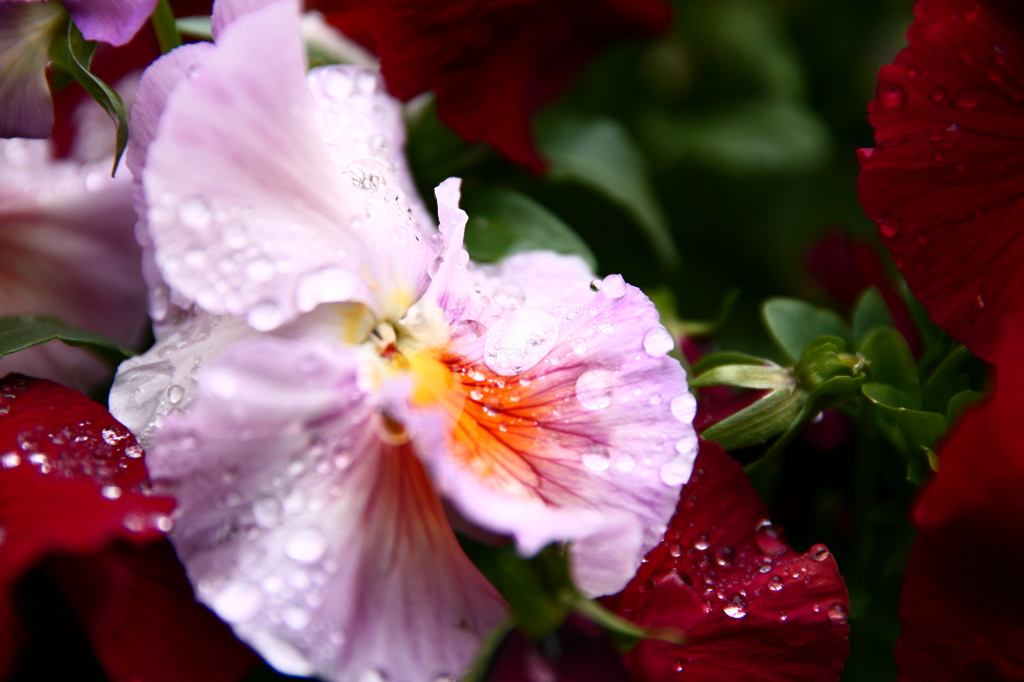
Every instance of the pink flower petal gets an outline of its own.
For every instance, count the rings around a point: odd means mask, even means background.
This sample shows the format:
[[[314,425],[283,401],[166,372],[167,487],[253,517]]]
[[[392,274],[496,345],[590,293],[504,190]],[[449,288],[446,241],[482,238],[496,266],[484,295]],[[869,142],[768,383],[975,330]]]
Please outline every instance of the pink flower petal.
[[[58,4],[8,2],[0,4],[0,137],[47,138],[55,121],[46,74],[50,42],[65,16]]]
[[[698,682],[753,678],[767,682],[819,682],[838,679],[849,650],[847,618],[849,604],[846,589],[833,558],[823,546],[815,545],[807,555],[794,552],[767,519],[766,510],[740,468],[718,445],[703,441],[693,477],[685,487],[663,543],[650,552],[640,570],[623,592],[608,601],[616,612],[642,625],[669,627],[685,632],[689,642],[682,646],[644,639],[628,657],[633,678],[644,682],[690,680]]]
[[[158,0],[62,0],[86,40],[96,40],[118,46],[128,42],[149,18],[156,6]]]
[[[686,387],[685,373],[674,359],[665,357],[672,345],[662,346],[657,312],[642,293],[618,279],[597,296],[587,291],[589,302],[562,320],[539,308],[519,307],[493,323],[485,337],[456,339],[441,361],[455,377],[454,390],[437,389],[434,397],[413,408],[396,407],[410,423],[422,422],[422,451],[441,491],[472,521],[491,531],[514,535],[523,554],[531,555],[552,541],[577,541],[573,552],[578,577],[587,591],[599,595],[620,589],[632,575],[644,553],[659,542],[681,485],[688,478],[698,443],[691,424],[693,400]]]
[[[1024,286],[1024,242],[1019,237],[1024,218],[1024,125],[1020,124],[1024,113],[1024,58],[1024,34],[1019,23],[1008,21],[985,4],[969,0],[922,0],[915,7],[916,20],[909,32],[909,44],[879,76],[878,97],[869,107],[871,124],[875,125],[877,148],[861,155],[860,197],[869,216],[878,222],[880,233],[911,288],[936,323],[983,358],[991,361],[1002,344],[1007,324],[1024,322],[1024,306],[1018,293]]]
[[[358,386],[355,363],[359,352],[334,341],[281,339],[265,336],[237,344],[201,372],[199,392],[187,412],[169,417],[155,436],[151,466],[156,486],[179,499],[173,540],[201,599],[234,627],[235,632],[282,672],[348,680],[374,671],[395,682],[433,679],[462,672],[481,640],[504,614],[501,600],[461,551],[423,467],[402,432]]]

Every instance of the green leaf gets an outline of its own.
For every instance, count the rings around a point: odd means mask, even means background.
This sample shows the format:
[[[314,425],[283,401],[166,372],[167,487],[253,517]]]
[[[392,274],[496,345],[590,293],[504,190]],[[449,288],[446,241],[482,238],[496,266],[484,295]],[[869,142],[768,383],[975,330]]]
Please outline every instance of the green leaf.
[[[86,41],[77,26],[69,19],[65,36],[54,39],[50,49],[51,63],[56,73],[69,75],[82,86],[91,97],[110,115],[116,126],[116,145],[114,162],[111,175],[115,174],[121,158],[127,144],[129,131],[127,111],[121,98],[115,90],[88,70],[97,45],[96,41]]]
[[[55,318],[43,316],[25,316],[0,316],[0,357],[55,339],[58,339],[70,346],[83,346],[113,367],[134,354],[113,341],[99,334],[67,325]]]
[[[729,451],[760,444],[788,429],[801,412],[805,403],[807,396],[804,392],[781,389],[768,394],[751,405],[704,430],[701,434],[703,438],[717,443],[724,449]]]
[[[644,142],[656,162],[670,166],[683,162],[712,168],[718,171],[733,174],[780,173],[803,171],[819,167],[828,160],[833,145],[827,128],[814,112],[804,105],[793,102],[764,100],[685,117],[663,112],[653,113],[644,118],[641,126]]]
[[[923,452],[923,448],[932,448],[937,441],[946,432],[947,424],[946,417],[939,413],[910,409],[899,404],[904,403],[911,398],[895,388],[876,383],[864,384],[861,389],[865,396],[891,416],[906,436],[908,444],[918,453]]]
[[[873,382],[867,382],[861,388],[862,392],[874,403],[883,407],[894,409],[910,408],[915,402],[911,396],[904,392],[894,387],[883,383]]]
[[[661,266],[667,270],[675,269],[679,262],[678,251],[673,241],[666,216],[651,186],[646,160],[621,124],[611,119],[598,117],[550,116],[538,126],[537,139],[544,156],[550,161],[548,176],[551,180],[575,182],[594,190],[625,210],[634,218],[650,243]]]
[[[161,52],[165,54],[183,44],[176,24],[174,15],[168,0],[159,0],[151,17],[151,22],[157,37]]]
[[[983,400],[986,396],[984,393],[973,390],[965,390],[953,396],[948,402],[947,417],[948,422],[952,424],[960,419],[964,412]]]
[[[870,361],[870,373],[872,381],[897,388],[911,398],[911,403],[904,406],[919,410],[922,406],[922,390],[919,382],[916,363],[907,343],[901,334],[892,327],[877,327],[867,337],[861,345],[861,352]]]
[[[955,395],[970,388],[965,370],[968,362],[971,358],[971,352],[961,344],[956,343],[948,354],[936,368],[925,383],[924,390],[924,401],[925,409],[940,412],[946,412],[951,398]]]
[[[201,15],[178,18],[175,23],[177,29],[180,33],[188,36],[205,40],[212,40],[212,20],[211,16],[205,16]]]
[[[780,297],[767,300],[762,306],[761,313],[766,326],[779,347],[786,354],[788,361],[795,361],[801,357],[806,347],[818,336],[833,336],[845,340],[848,348],[852,346],[851,340],[852,332],[839,315],[830,310],[818,308],[798,299]]]
[[[877,288],[871,287],[863,292],[856,303],[853,314],[853,321],[854,335],[858,344],[856,348],[860,348],[869,333],[877,327],[894,327],[893,318],[883,297]]]
[[[477,262],[493,262],[519,252],[540,249],[552,250],[558,253],[578,255],[586,261],[592,270],[596,270],[596,260],[587,245],[562,220],[529,197],[513,190],[501,188],[493,188],[478,192],[467,193],[463,205],[470,218],[466,226],[465,247]]]
[[[717,366],[700,374],[691,381],[690,386],[694,388],[702,388],[711,386],[726,385],[742,388],[757,389],[794,389],[796,383],[791,370],[777,367],[747,364],[731,364]]]

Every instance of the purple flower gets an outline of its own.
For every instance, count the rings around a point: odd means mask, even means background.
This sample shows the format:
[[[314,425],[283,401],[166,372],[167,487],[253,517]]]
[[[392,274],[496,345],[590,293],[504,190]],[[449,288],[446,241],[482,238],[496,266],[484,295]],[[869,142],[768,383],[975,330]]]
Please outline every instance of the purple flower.
[[[545,252],[522,253],[490,266],[472,264],[461,244],[467,217],[458,207],[459,181],[451,178],[436,188],[441,230],[435,229],[416,195],[404,160],[401,112],[374,72],[351,67],[306,68],[294,0],[268,3],[219,2],[214,12],[216,45],[185,45],[159,61],[144,75],[133,116],[129,159],[145,219],[146,256],[158,342],[150,352],[123,365],[111,396],[112,410],[147,446],[154,486],[178,500],[173,541],[200,597],[271,663],[284,672],[346,681],[377,674],[391,681],[431,680],[464,671],[480,641],[505,614],[502,600],[461,551],[451,527],[511,537],[525,556],[553,542],[568,542],[577,583],[592,596],[619,591],[634,574],[642,556],[660,541],[697,452],[692,422],[695,405],[680,364],[667,356],[673,345],[648,298],[614,274],[596,283],[582,259]]]
[[[72,0],[41,2],[33,0],[0,0],[0,137],[47,138],[54,123],[54,117],[46,71],[51,41],[57,38],[69,15],[86,39],[104,42],[117,46],[127,43],[143,25],[155,8],[157,0]]]

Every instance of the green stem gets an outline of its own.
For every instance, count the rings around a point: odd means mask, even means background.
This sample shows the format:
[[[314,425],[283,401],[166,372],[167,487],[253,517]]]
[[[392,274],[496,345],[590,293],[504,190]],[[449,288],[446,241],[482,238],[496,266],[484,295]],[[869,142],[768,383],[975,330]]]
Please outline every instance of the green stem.
[[[182,46],[182,40],[176,25],[174,15],[168,0],[159,0],[154,12],[151,17],[151,22],[156,33],[161,52],[165,54],[177,47]]]

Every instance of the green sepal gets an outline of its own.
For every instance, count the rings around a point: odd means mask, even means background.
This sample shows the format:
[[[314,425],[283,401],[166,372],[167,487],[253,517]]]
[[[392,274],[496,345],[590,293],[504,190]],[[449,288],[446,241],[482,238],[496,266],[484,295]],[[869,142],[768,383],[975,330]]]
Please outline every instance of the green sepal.
[[[200,15],[178,18],[175,21],[176,29],[180,34],[204,40],[213,40],[212,27],[212,17],[207,15]]]
[[[871,381],[891,386],[900,390],[911,398],[911,402],[903,406],[915,409],[922,409],[922,390],[918,376],[917,366],[912,353],[904,337],[892,327],[878,327],[869,333],[861,344],[860,351],[870,362]]]
[[[818,389],[827,389],[826,394],[844,391],[838,386],[847,386],[847,382],[836,383],[834,379],[851,378],[860,378],[856,385],[863,381],[863,374],[866,367],[866,359],[859,354],[846,353],[846,341],[842,338],[828,335],[815,337],[808,343],[793,371],[801,387],[812,396],[823,395]]]
[[[931,460],[928,454],[946,431],[948,422],[945,416],[939,413],[912,409],[905,406],[913,399],[899,389],[873,382],[864,384],[861,388],[862,393],[879,408],[880,426],[897,447],[904,450],[909,459],[907,473],[908,479],[919,485],[926,480],[931,469]],[[886,427],[885,420],[891,421],[899,430],[899,434],[894,434]]]
[[[726,385],[750,389],[786,389],[791,390],[795,387],[796,381],[791,370],[775,366],[768,366],[748,364],[728,364],[715,367],[700,374],[689,383],[692,388],[701,388],[713,386]]]
[[[788,360],[794,361],[800,358],[807,347],[816,337],[831,336],[841,338],[848,348],[852,346],[852,331],[839,315],[830,310],[818,308],[798,299],[778,297],[769,299],[762,305],[761,312],[765,325],[778,346],[786,355]]]
[[[895,327],[894,322],[886,302],[877,288],[871,287],[863,291],[855,305],[852,317],[854,336],[857,342],[857,347],[860,348],[869,334],[879,327]]]
[[[749,406],[705,429],[700,435],[705,439],[716,443],[728,451],[735,450],[760,444],[785,431],[800,414],[806,399],[806,394],[799,390],[792,391],[781,389],[770,393]]]
[[[43,316],[21,315],[23,316],[0,316],[0,357],[40,344],[57,339],[70,346],[82,346],[113,367],[134,354],[130,350],[125,349],[115,342],[102,335],[68,325],[53,317]]]
[[[182,40],[175,19],[174,15],[168,0],[159,0],[150,19],[157,37],[161,52],[165,54],[182,45]]]
[[[674,270],[679,265],[679,255],[665,214],[651,184],[646,160],[623,126],[615,120],[603,117],[590,117],[549,115],[537,128],[538,145],[550,164],[547,177],[554,181],[574,182],[593,190],[622,208],[633,217],[651,245],[655,255],[663,269]]]
[[[513,190],[502,188],[493,188],[477,192],[468,192],[462,204],[469,216],[465,236],[465,246],[476,262],[494,262],[518,252],[542,249],[570,255],[577,255],[584,259],[592,270],[596,270],[596,259],[584,241],[558,217],[529,197]]]
[[[57,78],[69,76],[82,85],[86,91],[108,114],[114,121],[116,128],[116,141],[115,156],[111,176],[115,174],[127,144],[129,131],[127,110],[119,94],[103,81],[89,71],[91,60],[97,45],[96,41],[86,41],[77,26],[69,19],[67,23],[67,30],[53,40],[50,49],[51,66]]]
[[[693,370],[697,373],[704,372],[719,366],[732,364],[745,365],[767,365],[778,366],[768,360],[754,356],[736,352],[728,351],[713,354],[706,356],[693,365]]]

